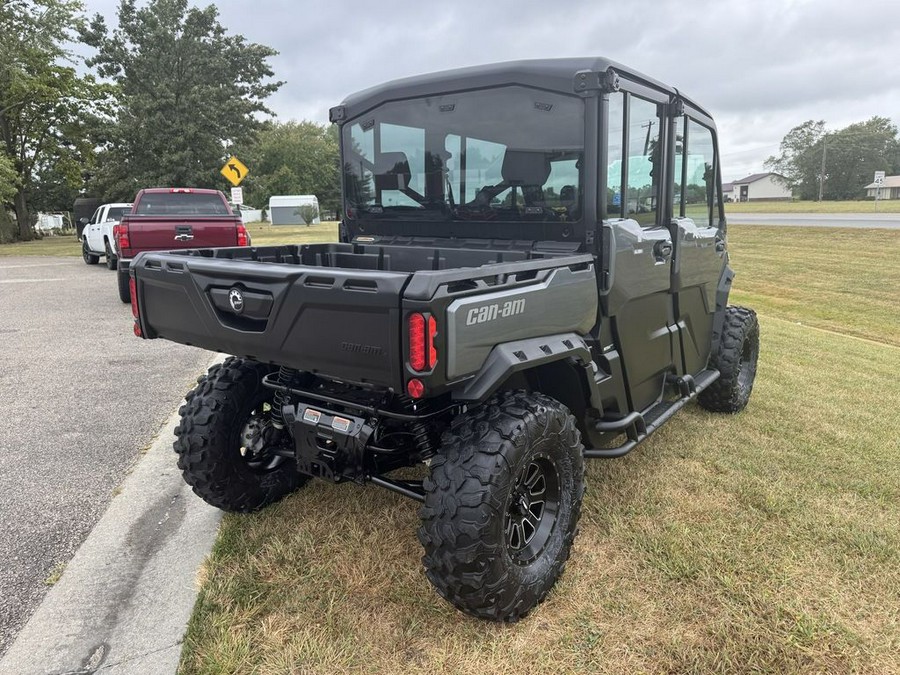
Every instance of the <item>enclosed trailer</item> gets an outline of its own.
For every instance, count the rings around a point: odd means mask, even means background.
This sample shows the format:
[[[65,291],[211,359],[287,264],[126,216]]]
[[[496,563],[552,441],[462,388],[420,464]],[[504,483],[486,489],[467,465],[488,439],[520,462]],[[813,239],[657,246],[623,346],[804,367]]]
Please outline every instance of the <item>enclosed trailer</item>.
[[[293,225],[306,224],[300,214],[300,207],[309,205],[314,206],[316,213],[312,223],[316,224],[320,223],[318,199],[315,195],[287,195],[285,196],[272,196],[269,201],[269,218],[272,225]]]

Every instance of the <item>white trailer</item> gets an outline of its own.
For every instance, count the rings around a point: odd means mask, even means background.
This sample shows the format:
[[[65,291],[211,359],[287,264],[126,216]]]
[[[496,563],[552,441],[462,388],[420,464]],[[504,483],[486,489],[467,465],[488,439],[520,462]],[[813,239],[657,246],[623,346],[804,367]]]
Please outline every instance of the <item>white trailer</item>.
[[[294,225],[305,224],[299,212],[300,206],[311,205],[316,208],[316,216],[311,223],[320,224],[318,199],[315,195],[287,195],[285,196],[272,196],[269,201],[269,220],[272,225]]]

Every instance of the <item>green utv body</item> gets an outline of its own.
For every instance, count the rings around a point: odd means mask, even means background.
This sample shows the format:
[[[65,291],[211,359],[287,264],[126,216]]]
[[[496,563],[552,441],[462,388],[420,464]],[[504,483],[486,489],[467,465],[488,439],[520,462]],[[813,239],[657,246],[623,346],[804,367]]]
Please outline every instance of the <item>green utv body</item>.
[[[602,58],[513,62],[404,79],[357,93],[330,111],[340,129],[344,216],[338,243],[140,253],[129,267],[136,287],[135,331],[145,338],[163,338],[234,355],[202,377],[183,408],[175,446],[186,482],[207,502],[231,512],[260,509],[316,477],[331,481],[369,482],[422,502],[420,535],[427,575],[441,595],[466,613],[493,620],[517,621],[543,600],[561,573],[575,536],[584,488],[584,458],[615,458],[630,452],[693,398],[709,410],[735,413],[748,404],[758,357],[758,326],[753,311],[727,305],[733,274],[728,264],[717,137],[713,120],[701,106],[675,89]],[[398,479],[395,470],[423,464],[423,480]]]

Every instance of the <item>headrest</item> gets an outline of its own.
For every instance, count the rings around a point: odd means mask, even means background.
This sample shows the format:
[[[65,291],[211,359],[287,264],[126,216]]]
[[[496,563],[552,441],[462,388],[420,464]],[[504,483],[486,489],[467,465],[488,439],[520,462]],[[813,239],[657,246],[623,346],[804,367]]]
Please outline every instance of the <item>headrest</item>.
[[[551,170],[549,158],[545,153],[534,151],[507,150],[504,156],[501,172],[503,180],[507,183],[513,185],[536,186],[543,186],[547,180]]]
[[[375,183],[377,189],[386,190],[404,190],[410,185],[411,172],[408,160],[404,152],[388,152],[380,154],[377,158],[375,168]]]

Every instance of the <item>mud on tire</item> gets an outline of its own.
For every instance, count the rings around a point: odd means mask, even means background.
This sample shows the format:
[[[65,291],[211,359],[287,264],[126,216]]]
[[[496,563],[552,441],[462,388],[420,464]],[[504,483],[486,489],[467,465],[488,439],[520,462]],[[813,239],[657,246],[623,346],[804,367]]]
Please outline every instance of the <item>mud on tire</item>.
[[[208,373],[198,379],[198,384],[186,397],[186,403],[180,408],[181,422],[175,430],[174,450],[179,454],[178,464],[184,478],[196,494],[210,504],[225,511],[249,512],[260,509],[280,499],[306,482],[308,477],[298,473],[295,464],[288,459],[277,457],[259,459],[257,464],[240,453],[248,422],[271,400],[272,391],[262,385],[261,377],[273,371],[272,367],[253,361],[233,357],[209,369]]]
[[[759,328],[757,316],[753,310],[737,306],[730,306],[726,308],[721,338],[718,344],[717,352],[710,356],[709,367],[720,370],[720,378],[698,395],[698,401],[705,409],[715,412],[735,413],[743,409],[748,403],[754,383],[759,353]]]
[[[584,489],[583,446],[572,415],[565,406],[544,394],[520,392],[502,392],[481,406],[458,416],[443,435],[441,452],[432,459],[430,477],[424,481],[426,500],[420,512],[422,521],[418,536],[423,546],[426,575],[441,596],[466,613],[489,620],[515,622],[543,601],[563,570],[576,534]]]

